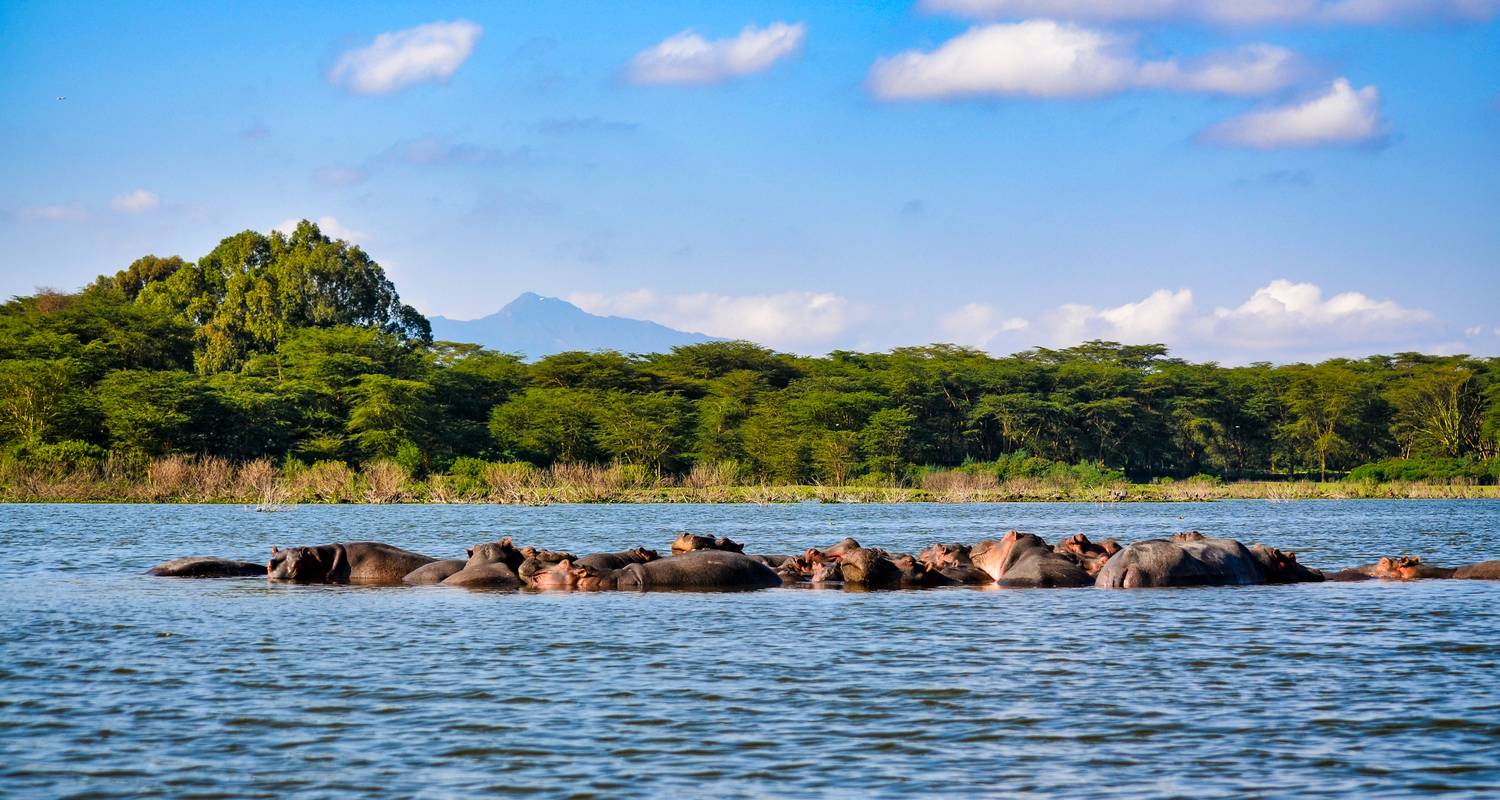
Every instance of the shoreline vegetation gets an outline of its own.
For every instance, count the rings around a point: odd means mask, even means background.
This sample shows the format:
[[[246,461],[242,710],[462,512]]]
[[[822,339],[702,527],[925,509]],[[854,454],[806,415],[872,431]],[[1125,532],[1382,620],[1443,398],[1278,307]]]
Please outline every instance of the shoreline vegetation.
[[[278,468],[265,458],[237,464],[221,457],[167,456],[147,464],[142,475],[110,468],[56,472],[0,462],[0,503],[53,502],[196,503],[244,504],[266,511],[283,510],[299,504],[481,504],[544,505],[558,503],[786,503],[1195,502],[1247,499],[1278,501],[1334,499],[1500,499],[1500,487],[1460,478],[1443,481],[1380,481],[1368,479],[1223,481],[1207,476],[1138,484],[1108,473],[1089,479],[1066,474],[1005,479],[964,469],[934,469],[907,483],[865,481],[841,486],[751,484],[737,481],[734,469],[701,465],[683,476],[661,475],[630,465],[557,464],[544,469],[523,462],[471,463],[456,473],[430,475],[420,481],[395,461],[374,461],[357,470],[337,460]]]
[[[302,221],[292,233],[241,231],[196,261],[147,255],[73,293],[46,289],[0,304],[0,500],[218,501],[274,506],[300,502],[701,502],[1073,500],[1081,501],[1347,497],[1496,497],[1500,476],[1500,358],[1400,353],[1306,364],[1227,366],[1172,357],[1164,345],[1090,341],[1062,349],[1036,348],[1005,356],[948,343],[813,356],[779,353],[748,341],[711,341],[653,354],[572,351],[535,358],[433,339],[429,320],[403,301],[381,268],[364,250]]]

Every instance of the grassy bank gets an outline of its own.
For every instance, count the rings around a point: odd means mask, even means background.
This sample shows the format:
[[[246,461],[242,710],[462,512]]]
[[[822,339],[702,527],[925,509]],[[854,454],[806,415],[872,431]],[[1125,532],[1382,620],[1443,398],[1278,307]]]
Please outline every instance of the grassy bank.
[[[1001,479],[959,470],[926,472],[913,486],[894,482],[842,486],[746,484],[725,470],[702,466],[683,476],[663,476],[632,466],[557,465],[543,470],[524,463],[478,463],[452,473],[418,479],[395,462],[377,461],[357,470],[337,461],[279,468],[265,459],[238,464],[219,458],[167,457],[130,470],[109,465],[76,471],[42,470],[10,464],[0,465],[0,502],[209,502],[276,506],[301,503],[612,503],[967,502],[1040,501],[1099,502],[1184,502],[1235,499],[1415,499],[1500,498],[1500,487],[1469,482],[1281,481],[1222,482],[1203,478],[1142,484],[1116,480],[1088,481],[1066,477]]]

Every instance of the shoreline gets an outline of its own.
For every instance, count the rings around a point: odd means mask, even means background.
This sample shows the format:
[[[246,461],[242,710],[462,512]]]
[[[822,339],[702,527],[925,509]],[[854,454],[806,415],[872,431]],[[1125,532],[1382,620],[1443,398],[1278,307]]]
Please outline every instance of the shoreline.
[[[122,485],[10,486],[0,488],[0,504],[204,504],[253,506],[256,510],[273,511],[304,505],[426,505],[679,504],[791,504],[807,502],[858,504],[1094,503],[1177,503],[1258,500],[1277,502],[1321,500],[1396,500],[1477,499],[1500,500],[1500,486],[1432,483],[1282,482],[1250,481],[1226,483],[1184,481],[1148,484],[1112,484],[1094,487],[1062,486],[1034,482],[990,488],[842,487],[807,485],[776,486],[756,485],[692,487],[672,486],[641,487],[537,486],[454,494],[422,484],[384,491],[352,484],[310,496],[283,485],[251,494],[211,489],[201,490],[168,489],[147,484]]]

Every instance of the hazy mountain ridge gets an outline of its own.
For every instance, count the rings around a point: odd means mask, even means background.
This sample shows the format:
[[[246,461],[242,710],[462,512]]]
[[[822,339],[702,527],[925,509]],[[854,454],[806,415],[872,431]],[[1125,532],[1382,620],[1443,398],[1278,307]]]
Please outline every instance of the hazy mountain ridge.
[[[438,316],[430,317],[434,339],[476,343],[497,351],[521,353],[530,360],[561,352],[578,350],[589,351],[605,349],[641,353],[666,352],[676,346],[712,341],[713,337],[699,333],[681,331],[650,321],[591,314],[564,300],[525,292],[494,314],[472,320],[456,320]]]

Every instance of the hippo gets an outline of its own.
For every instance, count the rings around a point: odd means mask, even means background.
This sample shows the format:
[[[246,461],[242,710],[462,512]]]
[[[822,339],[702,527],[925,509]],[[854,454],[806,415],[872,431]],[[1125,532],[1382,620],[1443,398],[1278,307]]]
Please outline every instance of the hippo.
[[[1361,581],[1374,579],[1405,581],[1423,579],[1439,579],[1455,577],[1457,570],[1448,568],[1435,567],[1421,563],[1420,557],[1406,555],[1398,557],[1382,557],[1377,563],[1344,569],[1326,576],[1326,580],[1337,582]]]
[[[588,564],[576,563],[565,559],[548,565],[538,561],[530,561],[526,563],[537,565],[537,569],[528,573],[526,583],[531,588],[541,590],[563,590],[596,591],[616,588],[615,571]]]
[[[673,589],[718,590],[769,588],[782,585],[782,579],[775,571],[758,561],[738,552],[713,549],[715,550],[697,550],[642,564],[632,564],[614,572],[612,577],[619,589]]]
[[[1119,544],[1113,539],[1107,539],[1099,543],[1094,543],[1083,533],[1076,533],[1060,541],[1054,548],[1054,552],[1069,558],[1079,565],[1091,576],[1096,576],[1110,557],[1121,549]]]
[[[467,562],[461,559],[446,559],[432,562],[414,570],[403,577],[402,582],[411,585],[430,585],[440,583],[447,578],[461,570],[466,566]]]
[[[1456,569],[1451,576],[1456,579],[1483,580],[1500,580],[1500,560],[1492,560],[1463,566]]]
[[[598,553],[583,556],[575,561],[574,566],[589,566],[608,571],[616,570],[633,563],[645,563],[662,558],[657,551],[641,547],[630,550],[614,553]]]
[[[916,558],[939,572],[951,583],[970,585],[983,585],[993,583],[991,575],[975,566],[972,561],[970,547],[959,543],[938,543],[923,549]]]
[[[1207,537],[1197,531],[1174,535],[1170,540],[1148,540],[1131,544],[1113,555],[1096,577],[1096,585],[1103,588],[1130,588],[1187,586],[1259,585],[1269,583],[1287,583],[1324,580],[1322,573],[1302,567],[1295,562],[1295,555],[1262,546],[1258,553],[1231,539]]]
[[[932,587],[953,585],[959,582],[950,577],[943,571],[909,554],[898,554],[888,557],[901,574],[900,585],[904,587]]]
[[[689,552],[704,550],[716,550],[743,553],[743,545],[725,537],[716,538],[683,532],[671,543],[671,551],[674,556]]]
[[[145,572],[149,575],[163,577],[198,578],[217,578],[260,577],[266,574],[266,565],[214,557],[195,556],[176,559],[154,566]]]
[[[340,583],[399,584],[406,575],[436,559],[380,542],[351,542],[281,549],[272,547],[272,557],[265,567],[269,580],[302,583]]]
[[[987,540],[976,543],[970,550],[970,556],[975,567],[985,572],[999,585],[1011,587],[1040,587],[1045,588],[1086,586],[1094,583],[1093,578],[1073,560],[1058,554],[1037,535],[1010,530],[1001,540]]]
[[[829,556],[839,556],[847,552],[864,548],[856,540],[851,537],[847,537],[836,544],[826,548],[821,549],[819,552]]]
[[[1321,571],[1303,566],[1297,562],[1296,553],[1260,544],[1254,544],[1249,548],[1251,555],[1260,570],[1265,584],[1287,584],[1325,581],[1326,577]]]
[[[517,588],[523,583],[512,564],[520,565],[517,560],[521,553],[514,548],[510,539],[506,538],[494,543],[478,544],[468,550],[470,557],[463,568],[441,581],[441,585],[471,588]]]
[[[893,588],[901,586],[907,576],[886,551],[876,548],[856,548],[847,550],[837,556],[841,578],[847,584],[852,584],[867,588]]]
[[[528,559],[533,559],[550,564],[556,563],[562,560],[575,561],[579,559],[574,554],[564,551],[555,551],[537,548],[533,546],[527,546],[519,551],[519,555],[513,568],[518,567],[520,563]]]

